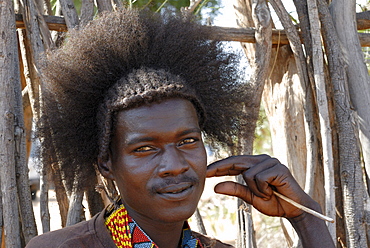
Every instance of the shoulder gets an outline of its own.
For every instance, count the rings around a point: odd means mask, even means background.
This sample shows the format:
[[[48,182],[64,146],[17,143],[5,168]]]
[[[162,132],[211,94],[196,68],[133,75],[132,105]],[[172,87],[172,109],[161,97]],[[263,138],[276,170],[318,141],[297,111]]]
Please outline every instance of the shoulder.
[[[57,248],[72,247],[68,244],[72,242],[77,246],[76,242],[77,243],[88,241],[94,237],[93,233],[89,228],[89,224],[93,220],[85,221],[72,226],[67,227],[54,231],[43,234],[34,238],[28,243],[26,247],[28,248],[41,247],[39,248],[46,247],[59,247]],[[78,244],[82,248],[81,244]]]
[[[46,247],[65,248],[71,248],[75,247],[84,248],[110,248],[115,246],[106,228],[105,229],[104,221],[99,219],[103,218],[103,214],[99,213],[90,220],[81,222],[72,226],[67,227],[54,231],[43,234],[34,238],[27,244],[26,248],[42,248]]]
[[[193,237],[198,238],[201,242],[204,248],[231,248],[234,246],[227,244],[226,244],[218,240],[201,234],[196,232],[192,232]]]

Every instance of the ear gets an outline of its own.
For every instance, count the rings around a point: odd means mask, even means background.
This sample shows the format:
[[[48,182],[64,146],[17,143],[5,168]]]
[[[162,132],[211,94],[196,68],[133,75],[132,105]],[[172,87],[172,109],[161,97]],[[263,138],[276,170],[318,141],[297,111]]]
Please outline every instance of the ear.
[[[108,160],[104,162],[101,158],[98,158],[98,168],[100,172],[105,178],[109,179],[114,180],[113,172],[112,167],[111,156],[109,153],[108,157],[109,156]]]

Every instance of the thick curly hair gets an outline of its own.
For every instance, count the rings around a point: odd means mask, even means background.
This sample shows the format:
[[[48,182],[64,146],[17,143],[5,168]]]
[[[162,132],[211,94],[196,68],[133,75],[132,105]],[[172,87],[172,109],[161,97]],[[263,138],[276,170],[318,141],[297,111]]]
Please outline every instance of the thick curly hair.
[[[39,129],[39,135],[43,137],[46,145],[54,148],[62,171],[65,175],[68,183],[72,184],[76,175],[87,179],[95,173],[94,169],[98,159],[106,160],[112,134],[114,130],[116,113],[122,110],[177,97],[187,99],[193,103],[198,113],[200,123],[207,139],[227,144],[237,134],[243,120],[242,102],[245,101],[238,74],[238,56],[224,51],[220,42],[209,40],[207,31],[194,21],[177,14],[154,14],[133,9],[124,9],[117,12],[106,13],[94,20],[82,30],[69,32],[67,43],[61,48],[48,54],[44,64],[43,73],[46,89],[44,93],[43,112],[45,114]]]

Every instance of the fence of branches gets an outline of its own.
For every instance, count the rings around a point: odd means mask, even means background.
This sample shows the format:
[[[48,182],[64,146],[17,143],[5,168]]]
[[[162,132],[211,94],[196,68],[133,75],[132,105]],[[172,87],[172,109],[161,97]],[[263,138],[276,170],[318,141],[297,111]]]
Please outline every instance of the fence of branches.
[[[300,18],[300,29],[294,26],[280,0],[269,1],[286,31],[273,29],[268,5],[265,0],[246,1],[238,0],[236,4],[243,28],[204,27],[213,29],[214,36],[219,40],[258,43],[250,50],[257,55],[253,58],[249,57],[251,64],[255,66],[251,83],[257,93],[255,102],[249,105],[252,111],[258,112],[262,97],[262,89],[271,86],[260,84],[279,74],[270,59],[264,60],[261,56],[275,58],[287,54],[296,61],[294,74],[298,75],[299,80],[311,86],[305,88],[307,92],[312,91],[310,97],[303,100],[306,104],[303,109],[305,118],[313,118],[312,123],[322,117],[322,123],[336,128],[328,136],[316,131],[307,131],[307,128],[318,128],[309,125],[305,127],[308,134],[315,133],[315,139],[319,140],[321,148],[317,150],[311,150],[310,137],[306,135],[307,157],[325,157],[319,162],[321,170],[321,181],[328,177],[334,181],[323,195],[319,196],[326,208],[325,213],[336,219],[336,223],[330,229],[339,247],[367,247],[367,234],[370,234],[366,206],[355,206],[351,203],[356,195],[366,194],[362,180],[364,176],[360,161],[363,157],[368,160],[366,153],[369,149],[361,139],[362,151],[360,146],[358,121],[362,121],[352,109],[353,95],[348,94],[347,83],[348,71],[343,70],[348,66],[348,62],[343,59],[343,53],[347,48],[339,47],[339,39],[332,31],[336,28],[328,18],[334,18],[328,11],[328,1],[321,0],[294,1]],[[1,141],[0,148],[0,179],[1,183],[0,226],[2,247],[24,247],[27,242],[37,234],[29,184],[27,161],[30,155],[32,126],[41,117],[40,108],[42,101],[43,83],[39,73],[39,63],[45,52],[62,45],[66,30],[82,28],[98,14],[104,11],[113,11],[124,6],[124,2],[117,0],[82,0],[79,12],[72,0],[60,0],[55,3],[47,0],[5,0],[0,2],[0,114]],[[93,189],[82,193],[77,180],[73,188],[66,188],[57,163],[50,167],[46,166],[41,167],[40,206],[43,233],[50,230],[50,217],[48,207],[48,192],[51,182],[54,186],[63,226],[74,224],[84,219],[81,201],[85,195],[88,202],[89,213],[95,214],[104,207],[104,199]],[[239,247],[255,247],[253,240],[253,230],[247,206],[239,207],[239,224],[240,228]],[[366,12],[357,17],[357,29],[366,29],[370,27]],[[244,151],[250,153],[254,134],[245,134]],[[358,34],[360,46],[370,46],[370,37],[366,34]],[[308,158],[306,172],[307,181],[315,175],[317,169],[309,167],[312,163]],[[192,12],[201,1],[191,1],[190,6],[182,11]],[[330,99],[326,104],[329,111],[323,118],[323,99]],[[315,61],[322,61],[322,64],[312,64],[312,57],[319,54],[327,57],[314,57]],[[356,154],[352,160],[347,160],[348,149]],[[354,182],[354,175],[349,173],[356,173],[356,177],[361,179],[360,183]],[[326,85],[332,92],[321,94]],[[345,9],[346,4],[342,1],[329,1],[339,3]],[[325,143],[330,135],[335,139]],[[328,193],[335,188],[340,188],[335,193]],[[326,167],[326,159],[333,162]],[[294,247],[294,242],[290,239],[289,245]],[[339,151],[327,154],[330,149]],[[345,133],[349,127],[353,132]],[[321,126],[321,131],[325,131],[325,126]],[[314,101],[313,107],[308,106]],[[354,0],[346,3],[353,4]]]

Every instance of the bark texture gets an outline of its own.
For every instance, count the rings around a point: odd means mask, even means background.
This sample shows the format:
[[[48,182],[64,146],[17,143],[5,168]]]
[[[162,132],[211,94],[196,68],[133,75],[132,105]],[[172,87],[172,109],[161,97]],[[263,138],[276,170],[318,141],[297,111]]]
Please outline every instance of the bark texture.
[[[370,82],[360,46],[370,46],[370,34],[357,34],[356,25],[355,0],[293,0],[298,14],[299,25],[294,25],[284,5],[287,1],[277,0],[236,0],[235,7],[240,28],[205,27],[213,30],[215,39],[241,41],[253,71],[249,88],[254,99],[244,105],[253,123],[240,136],[238,153],[252,154],[255,124],[262,99],[270,124],[274,156],[289,167],[299,183],[325,210],[326,214],[336,218],[336,223],[329,228],[339,247],[368,247],[370,212],[366,207],[369,196],[365,188],[362,159],[365,163],[365,170],[369,176],[370,152]],[[0,1],[0,115],[0,128],[4,129],[0,133],[0,172],[2,207],[1,213],[3,218],[7,247],[20,247],[34,236],[30,196],[27,192],[24,139],[25,124],[21,121],[22,111],[19,70],[22,74],[24,115],[32,113],[35,121],[39,118],[43,84],[38,74],[39,62],[46,50],[54,47],[49,30],[65,31],[86,25],[94,16],[94,1],[82,0],[81,15],[77,15],[74,3],[69,0],[60,1],[63,17],[51,16],[51,5],[49,0],[22,0],[18,15],[14,14],[11,0]],[[94,214],[103,207],[101,197],[92,190],[80,189],[77,178],[74,188],[66,188],[64,184],[66,178],[60,174],[59,165],[64,162],[59,160],[53,147],[48,147],[52,172],[44,169],[45,187],[43,191],[43,215],[48,226],[47,193],[48,173],[52,174],[57,193],[63,226],[76,223],[84,219],[82,200],[85,191],[88,200],[90,213]],[[256,247],[250,206],[240,201],[238,205],[239,232],[238,247]],[[115,0],[98,0],[96,4],[99,12],[115,10],[122,7],[122,2]],[[268,3],[274,8],[285,30],[272,30]],[[299,242],[288,226],[284,227],[289,247],[300,247]],[[368,13],[357,14],[357,24],[361,25],[360,29],[370,27]],[[18,56],[15,35],[15,23],[19,29],[21,61],[17,61]],[[322,59],[323,49],[327,60]],[[331,13],[327,6],[331,1]],[[19,200],[23,204],[15,207]]]
[[[316,91],[316,95],[320,121],[320,127],[323,150],[323,160],[325,179],[325,214],[333,219],[335,219],[336,214],[335,209],[336,204],[335,199],[334,167],[334,161],[333,154],[331,122],[330,119],[326,88],[326,80],[324,62],[321,40],[320,28],[320,24],[316,0],[307,0],[307,7],[310,21],[312,44],[312,56],[314,79]],[[328,223],[329,231],[334,241],[336,238],[336,227],[334,223]]]
[[[265,0],[246,1],[238,0],[237,3],[239,26],[244,27],[247,25],[255,27],[256,31],[255,36],[256,44],[243,44],[248,56],[248,58],[252,71],[248,89],[251,93],[252,99],[245,103],[247,113],[251,120],[250,124],[244,133],[240,134],[241,143],[242,147],[241,152],[244,154],[252,154],[253,148],[254,133],[260,108],[262,94],[265,81],[268,76],[271,54],[272,42],[271,38],[272,34],[272,21],[269,8]],[[256,247],[250,206],[238,199],[238,208],[239,232],[237,244],[238,247]],[[244,183],[243,179],[239,177],[238,180],[239,183]],[[250,15],[246,15],[246,10],[251,10]]]
[[[343,200],[345,223],[346,223],[347,243],[348,247],[367,247],[366,230],[364,208],[364,197],[365,195],[363,177],[361,165],[359,141],[358,136],[358,127],[355,113],[351,105],[348,87],[348,76],[346,71],[348,64],[343,53],[344,51],[340,44],[327,4],[324,0],[319,0],[319,10],[323,33],[323,37],[325,44],[334,95],[334,105],[338,130],[339,159],[341,179],[343,194]]]
[[[339,39],[345,52],[345,56],[348,63],[347,71],[348,77],[348,86],[351,102],[352,103],[357,115],[360,134],[360,138],[364,162],[367,175],[370,175],[370,93],[370,79],[367,67],[365,63],[364,57],[357,34],[355,7],[356,9],[356,1],[352,0],[334,0],[331,5],[330,10]],[[368,191],[370,194],[370,189],[368,186]]]
[[[4,225],[5,243],[7,247],[21,247],[21,239],[19,221],[19,208],[15,169],[16,162],[15,159],[15,120],[16,116],[14,107],[15,105],[15,99],[14,86],[20,84],[19,66],[17,44],[16,36],[13,1],[10,0],[0,1],[0,28],[1,32],[0,41],[0,127],[0,177],[2,196],[3,217]]]

